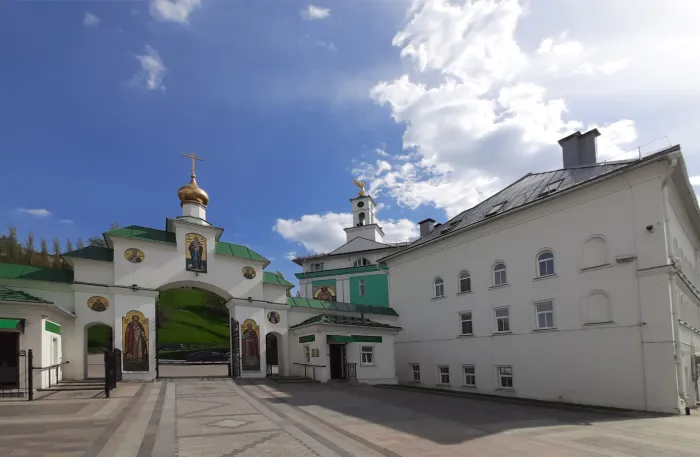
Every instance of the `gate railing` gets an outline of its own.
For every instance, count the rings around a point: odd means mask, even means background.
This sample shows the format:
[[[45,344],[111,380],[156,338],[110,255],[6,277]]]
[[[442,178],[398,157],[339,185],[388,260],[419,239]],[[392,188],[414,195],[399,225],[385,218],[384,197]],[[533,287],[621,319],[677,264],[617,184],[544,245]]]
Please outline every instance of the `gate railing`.
[[[17,359],[8,359],[4,366],[0,368],[0,398],[25,398],[30,401],[33,399],[33,354],[31,349],[27,350],[20,350],[17,354]]]
[[[41,373],[41,378],[43,382],[43,373],[48,371],[48,388],[59,383],[62,378],[62,366],[69,363],[69,361],[65,361],[58,364],[53,365],[45,367],[32,367],[32,371],[37,370]]]
[[[355,362],[346,362],[346,375],[348,382],[355,380],[356,382],[357,378],[357,363]]]
[[[104,379],[105,383],[105,397],[109,398],[111,390],[117,387],[117,383],[122,380],[122,353],[118,348],[111,351],[105,351],[104,355],[105,367],[105,375]]]

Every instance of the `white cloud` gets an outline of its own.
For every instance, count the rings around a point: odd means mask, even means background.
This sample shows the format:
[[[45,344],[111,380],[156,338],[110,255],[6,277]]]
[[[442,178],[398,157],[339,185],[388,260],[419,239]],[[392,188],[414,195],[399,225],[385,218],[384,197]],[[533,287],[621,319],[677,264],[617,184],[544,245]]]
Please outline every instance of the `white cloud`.
[[[33,209],[19,208],[16,210],[20,213],[26,214],[39,218],[45,218],[51,216],[52,214],[53,213],[48,210],[43,208],[39,209]]]
[[[632,60],[622,53],[602,52],[601,42],[588,46],[572,32],[550,33],[539,39],[531,54],[527,53],[517,40],[516,29],[527,13],[519,0],[414,0],[408,12],[406,25],[394,37],[393,44],[401,49],[400,56],[414,65],[408,72],[391,80],[378,82],[369,94],[375,102],[388,108],[394,121],[404,126],[403,143],[404,153],[373,163],[363,162],[353,171],[368,183],[373,195],[387,194],[403,206],[413,209],[426,204],[442,209],[450,217],[484,199],[527,172],[561,167],[561,158],[557,140],[572,132],[597,126],[603,135],[598,139],[601,159],[617,158],[632,147],[637,138],[635,122],[629,119],[602,118],[588,121],[570,115],[564,98],[549,96],[547,86],[555,73],[558,82],[587,77],[587,84],[593,84],[591,76],[606,76],[623,71]],[[546,7],[534,2],[529,8]]]
[[[700,186],[700,175],[698,176],[694,176],[690,177],[690,182],[692,186]]]
[[[306,8],[300,11],[300,14],[303,19],[310,20],[317,20],[329,18],[331,11],[329,8],[325,8],[309,4]]]
[[[167,70],[157,51],[148,44],[145,49],[145,54],[135,56],[141,65],[141,69],[133,76],[131,81],[133,85],[150,90],[159,90],[164,91],[166,87],[162,84],[165,73]]]
[[[380,156],[383,157],[387,157],[390,155],[382,148],[375,148],[375,152]]]
[[[201,8],[201,0],[151,0],[149,9],[152,17],[161,21],[171,21],[185,24],[189,22],[189,17],[195,9]]]
[[[59,221],[61,222],[59,223],[68,224],[74,224],[74,221],[69,219],[63,219]]]
[[[96,15],[92,13],[88,12],[86,12],[84,17],[83,24],[88,27],[95,27],[99,25],[100,21],[99,17]]]
[[[352,214],[346,213],[334,213],[330,212],[322,215],[305,215],[298,219],[278,219],[273,229],[289,241],[298,243],[304,247],[306,251],[313,254],[318,253],[326,253],[334,250],[346,242],[346,235],[343,229],[352,226]],[[384,241],[388,243],[415,239],[418,235],[418,229],[416,224],[406,219],[392,220],[377,221],[386,235]]]
[[[337,49],[336,45],[332,42],[328,42],[321,40],[317,40],[316,43],[317,46],[322,47],[328,50],[333,52],[337,51]]]
[[[292,260],[298,257],[297,253],[295,251],[291,251],[284,254],[285,259],[290,260]]]

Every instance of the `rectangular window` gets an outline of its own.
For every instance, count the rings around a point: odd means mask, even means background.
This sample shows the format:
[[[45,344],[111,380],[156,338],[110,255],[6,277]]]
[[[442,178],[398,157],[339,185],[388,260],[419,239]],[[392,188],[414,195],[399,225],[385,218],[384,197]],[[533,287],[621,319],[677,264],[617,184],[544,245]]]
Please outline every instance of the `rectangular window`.
[[[310,363],[311,358],[310,351],[310,346],[306,345],[303,346],[304,350],[304,355],[305,363]]]
[[[506,366],[498,366],[497,369],[498,376],[499,388],[504,389],[513,389],[514,384],[513,383],[513,371],[512,367]]]
[[[362,346],[361,349],[361,364],[364,365],[374,365],[374,347],[372,346]]]
[[[411,364],[412,376],[413,381],[415,382],[419,382],[421,381],[420,370],[420,365],[418,364]]]
[[[475,368],[475,366],[471,365],[467,365],[469,366],[463,366],[464,379],[463,381],[465,386],[470,386],[472,387],[476,385]]]
[[[460,314],[460,327],[461,335],[472,335],[473,333],[472,312],[464,312]]]
[[[500,308],[495,310],[495,314],[497,326],[497,332],[510,332],[509,317],[509,308]]]
[[[359,280],[358,284],[359,288],[359,296],[365,296],[365,280]]]
[[[554,320],[553,301],[548,301],[535,304],[536,324],[538,329],[550,329],[555,327]]]
[[[450,379],[449,366],[438,366],[438,384],[450,385]]]
[[[322,271],[324,266],[324,263],[322,262],[320,263],[314,263],[310,265],[310,271],[314,272],[317,271]]]
[[[489,217],[494,215],[498,213],[498,212],[502,210],[506,203],[507,202],[503,202],[495,205],[485,214],[485,217]]]

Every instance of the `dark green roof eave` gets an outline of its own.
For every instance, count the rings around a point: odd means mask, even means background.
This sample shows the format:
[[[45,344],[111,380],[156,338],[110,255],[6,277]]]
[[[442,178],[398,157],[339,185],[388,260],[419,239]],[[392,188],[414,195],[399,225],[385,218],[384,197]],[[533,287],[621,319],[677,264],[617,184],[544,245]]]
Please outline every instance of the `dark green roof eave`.
[[[4,286],[0,285],[0,301],[13,302],[31,303],[48,304],[53,304],[53,303],[41,298],[34,296],[23,291],[18,289],[14,289]]]
[[[0,263],[0,278],[7,279],[16,279],[65,283],[69,284],[73,283],[73,271],[57,269],[35,267],[31,266],[5,263]]]
[[[299,307],[322,310],[341,311],[348,312],[374,314],[378,315],[397,316],[399,315],[393,308],[384,306],[366,305],[338,302],[329,302],[299,297],[287,297],[287,305],[294,307]]]
[[[263,269],[269,265],[270,261],[251,249],[245,246],[227,242],[217,241],[215,248],[216,255],[223,255],[248,259],[252,260],[264,262]]]
[[[103,235],[106,240],[108,236],[112,237],[116,237],[148,242],[171,245],[176,245],[176,239],[174,233],[146,227],[132,225],[129,226],[104,232]]]
[[[369,319],[350,316],[346,316],[330,314],[323,314],[314,316],[300,323],[290,327],[292,329],[310,325],[333,325],[357,327],[361,328],[370,329],[401,330],[403,329],[400,327],[376,322]]]
[[[114,258],[114,252],[111,248],[99,246],[87,246],[83,248],[62,254],[63,257],[75,258],[108,262],[113,262]]]
[[[374,264],[365,266],[351,267],[310,272],[305,272],[295,273],[295,276],[299,279],[317,278],[319,277],[343,275],[344,274],[363,273],[375,271],[384,271],[389,269],[387,265],[383,264]]]
[[[275,273],[269,272],[263,272],[263,284],[273,284],[285,286],[288,289],[295,288],[294,284],[293,284],[281,277]]]

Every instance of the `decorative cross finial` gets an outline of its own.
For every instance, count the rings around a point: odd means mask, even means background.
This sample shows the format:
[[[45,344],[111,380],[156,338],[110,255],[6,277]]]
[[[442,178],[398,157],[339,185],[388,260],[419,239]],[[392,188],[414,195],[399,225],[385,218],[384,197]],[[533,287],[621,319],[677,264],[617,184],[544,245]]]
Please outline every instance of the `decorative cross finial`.
[[[195,162],[196,160],[203,161],[203,159],[198,157],[192,152],[193,153],[186,154],[182,154],[183,156],[192,160],[191,171],[191,175],[195,177]]]

